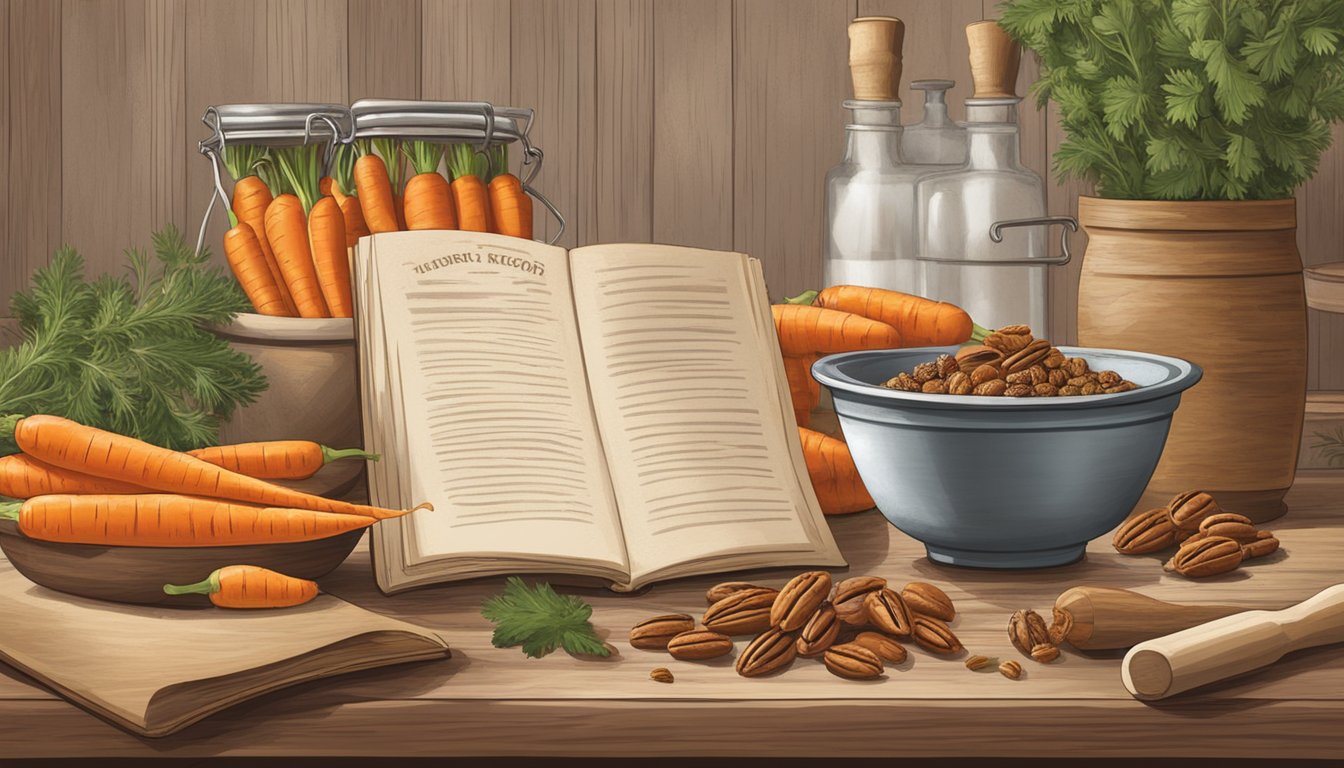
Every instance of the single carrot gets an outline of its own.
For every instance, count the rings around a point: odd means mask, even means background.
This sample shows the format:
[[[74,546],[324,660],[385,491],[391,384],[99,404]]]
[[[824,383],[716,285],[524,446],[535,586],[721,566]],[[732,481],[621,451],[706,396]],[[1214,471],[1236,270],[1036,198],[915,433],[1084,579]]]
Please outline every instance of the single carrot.
[[[783,357],[786,377],[790,390],[792,405],[798,426],[805,427],[809,425],[811,413],[816,407],[820,398],[820,384],[811,376],[811,366],[821,355],[815,354]]]
[[[361,205],[363,217],[371,233],[399,231],[392,188],[387,167],[383,159],[366,149],[356,161],[354,167],[354,178],[357,195]]]
[[[360,203],[355,194],[354,167],[359,154],[353,145],[342,144],[337,147],[333,160],[332,179],[332,195],[340,205],[346,229],[346,247],[355,247],[359,238],[371,233],[365,221]]]
[[[900,347],[902,338],[895,328],[887,324],[847,312],[802,305],[780,304],[771,306],[781,350],[785,357],[818,353],[827,354],[872,349],[884,349]]]
[[[353,316],[353,310],[346,227],[340,206],[333,197],[322,197],[312,208],[308,221],[311,251],[319,286],[331,317],[348,318]]]
[[[211,602],[221,608],[289,608],[306,603],[317,596],[317,582],[291,576],[265,569],[258,565],[226,565],[195,584],[176,585],[164,584],[164,594],[208,594]]]
[[[276,441],[253,442],[210,447],[188,451],[190,455],[231,471],[261,479],[306,479],[330,462],[349,458],[378,461],[380,456],[357,448],[335,449],[308,440],[283,440]],[[1,470],[6,459],[0,459]]]
[[[311,251],[303,207],[298,197],[287,193],[275,198],[266,214],[267,229],[271,234],[271,241],[285,281],[289,288],[298,308],[299,316],[307,318],[321,318],[330,316],[317,276]]]
[[[477,174],[478,166],[477,153],[469,144],[455,144],[448,151],[449,169],[454,178],[450,186],[457,212],[459,229],[466,231],[489,232],[489,222],[488,218],[489,202],[485,188]]]
[[[492,169],[494,173],[488,185],[490,204],[495,228],[491,231],[497,231],[501,234],[532,240],[533,234],[530,200],[522,188],[522,184],[518,177],[508,171],[508,153],[506,145],[499,145],[492,155]]]
[[[291,607],[307,603],[316,597],[319,591],[316,582],[289,576],[257,566],[247,565],[231,565],[216,570],[203,581],[188,585],[164,585],[164,592],[169,595],[206,594],[214,605],[225,608],[256,609]]]
[[[451,230],[457,228],[457,220],[448,182],[437,170],[444,153],[443,145],[424,141],[412,141],[405,148],[414,174],[406,183],[403,208],[407,230]]]
[[[323,176],[319,181],[319,192],[324,197],[333,195],[333,179],[329,176]]]
[[[262,505],[367,516],[378,519],[401,515],[402,511],[385,509],[306,494],[221,468],[193,456],[152,445],[136,439],[80,424],[64,418],[50,415],[22,416],[10,415],[0,419],[0,442],[10,439],[23,452],[45,463],[103,478],[130,483],[158,491],[208,497]]]
[[[240,222],[224,234],[224,248],[226,259],[232,271],[254,308],[259,314],[273,316],[290,316],[268,267],[266,259],[252,228],[245,222]]]
[[[272,250],[266,231],[264,222],[266,211],[273,199],[270,189],[258,175],[249,175],[236,181],[233,192],[232,210],[238,222],[246,223],[251,227],[266,260],[266,265],[271,274],[286,310],[286,316],[298,316],[297,308],[285,282],[277,260]]]
[[[146,492],[144,488],[130,483],[109,480],[50,465],[21,453],[15,453],[0,458],[0,495],[18,499],[25,499],[48,494],[130,494]]]
[[[855,314],[890,325],[898,330],[907,346],[944,346],[964,343],[977,334],[982,336],[988,333],[973,322],[969,314],[958,306],[892,290],[846,285],[827,287],[816,296],[816,306]]]
[[[805,460],[813,488],[824,514],[835,515],[857,512],[873,508],[875,504],[858,473],[847,444],[842,440],[805,428],[800,428],[799,432]]]
[[[165,547],[215,547],[309,541],[365,528],[377,521],[364,516],[242,504],[201,497],[172,494],[140,493],[136,494],[61,494],[36,496],[25,501],[0,504],[0,517],[16,520],[22,533],[32,539],[55,542],[117,546]]]

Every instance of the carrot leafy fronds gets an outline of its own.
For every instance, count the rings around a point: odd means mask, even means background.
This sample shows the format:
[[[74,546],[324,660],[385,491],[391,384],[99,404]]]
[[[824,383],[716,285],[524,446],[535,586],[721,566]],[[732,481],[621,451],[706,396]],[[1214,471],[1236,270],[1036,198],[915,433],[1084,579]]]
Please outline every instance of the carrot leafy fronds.
[[[310,211],[317,200],[321,198],[320,183],[322,172],[321,148],[315,144],[276,150],[275,156],[280,174],[283,178],[288,191],[296,195],[300,200],[306,213]]]
[[[413,174],[436,173],[444,155],[444,146],[435,142],[421,141],[413,141],[402,144],[402,150],[410,164]]]
[[[596,634],[590,621],[592,607],[578,597],[557,594],[545,581],[529,588],[519,577],[509,577],[503,593],[486,599],[482,606],[481,614],[496,625],[491,644],[500,648],[520,645],[527,656],[537,658],[547,655],[557,647],[562,647],[569,653],[606,657],[611,652]]]

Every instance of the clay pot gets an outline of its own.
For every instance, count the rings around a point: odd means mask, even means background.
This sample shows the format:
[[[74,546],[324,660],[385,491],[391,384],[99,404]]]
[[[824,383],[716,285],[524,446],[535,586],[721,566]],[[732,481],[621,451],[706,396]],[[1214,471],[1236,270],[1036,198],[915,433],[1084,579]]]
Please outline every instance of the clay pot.
[[[1284,496],[1294,479],[1304,413],[1307,370],[1307,321],[1301,262],[1296,247],[1295,200],[1178,202],[1118,200],[1081,197],[1078,218],[1090,238],[1082,268],[1079,287],[1078,333],[1080,345],[1135,350],[1182,357],[1204,367],[1204,381],[1186,393],[1174,418],[1165,451],[1149,485],[1149,496],[1162,500],[1185,490],[1202,489],[1211,492],[1224,508],[1262,522],[1285,514]]]

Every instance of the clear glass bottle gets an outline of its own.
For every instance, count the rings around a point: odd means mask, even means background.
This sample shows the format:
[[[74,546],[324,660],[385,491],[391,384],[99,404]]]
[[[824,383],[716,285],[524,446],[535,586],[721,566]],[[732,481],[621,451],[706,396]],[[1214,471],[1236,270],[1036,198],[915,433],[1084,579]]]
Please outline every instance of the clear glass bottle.
[[[967,310],[978,323],[991,328],[1024,323],[1043,336],[1047,331],[1047,265],[1068,261],[1067,239],[1060,257],[1048,258],[1047,225],[1057,222],[1074,231],[1076,224],[1071,217],[1047,217],[1042,178],[1020,164],[1016,106],[1020,98],[967,99],[967,161],[959,169],[927,175],[918,182],[919,258],[924,268],[923,292],[927,297],[955,303]]]
[[[844,107],[852,111],[852,122],[846,126],[847,143],[844,159],[828,173],[825,182],[824,285],[852,284],[917,293],[922,279],[915,258],[916,239],[915,186],[919,178],[932,170],[927,166],[915,166],[903,162],[901,146],[900,101],[845,100]]]
[[[949,118],[945,93],[956,85],[954,80],[927,79],[913,81],[910,88],[924,92],[923,115],[921,122],[905,126],[902,142],[903,155],[907,162],[916,164],[961,165],[966,161],[966,136],[964,128]]]

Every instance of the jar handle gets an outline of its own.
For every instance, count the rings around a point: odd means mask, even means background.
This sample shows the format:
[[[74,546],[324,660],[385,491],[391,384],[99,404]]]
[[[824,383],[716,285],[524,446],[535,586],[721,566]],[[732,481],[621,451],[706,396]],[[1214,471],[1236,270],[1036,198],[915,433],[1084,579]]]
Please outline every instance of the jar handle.
[[[1068,264],[1072,256],[1069,246],[1069,233],[1078,231],[1078,224],[1075,218],[1070,216],[1049,216],[1045,217],[998,221],[992,223],[989,229],[990,240],[995,243],[1001,243],[1003,239],[1002,230],[1010,227],[1062,225],[1061,236],[1061,256],[1048,258],[1025,260],[1027,263],[1038,264],[1059,265]]]

